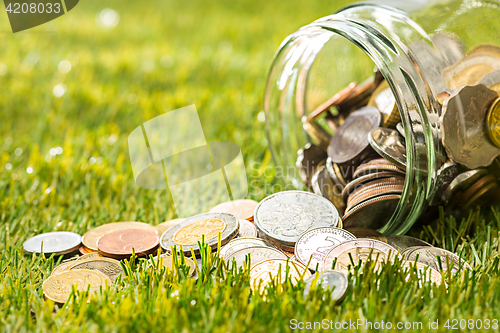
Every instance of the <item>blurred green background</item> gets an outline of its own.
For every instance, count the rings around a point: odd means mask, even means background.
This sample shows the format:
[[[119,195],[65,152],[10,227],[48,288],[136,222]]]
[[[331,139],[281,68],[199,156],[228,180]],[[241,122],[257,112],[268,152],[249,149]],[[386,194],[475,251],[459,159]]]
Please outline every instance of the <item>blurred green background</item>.
[[[228,141],[238,144],[242,149],[252,191],[248,196],[257,200],[264,198],[264,187],[270,193],[273,180],[272,162],[268,151],[262,112],[262,99],[268,70],[274,53],[284,38],[300,27],[339,8],[343,2],[319,1],[258,1],[166,1],[154,2],[110,1],[82,1],[67,14],[44,25],[15,34],[11,32],[6,13],[2,11],[0,23],[0,83],[3,88],[0,93],[0,203],[1,219],[9,228],[0,232],[0,240],[5,240],[7,234],[15,241],[23,240],[35,233],[54,230],[69,230],[83,232],[94,225],[112,221],[133,220],[157,223],[175,217],[170,198],[166,191],[140,189],[134,182],[128,155],[127,138],[130,132],[142,123],[163,113],[194,103],[198,110],[207,141]]]

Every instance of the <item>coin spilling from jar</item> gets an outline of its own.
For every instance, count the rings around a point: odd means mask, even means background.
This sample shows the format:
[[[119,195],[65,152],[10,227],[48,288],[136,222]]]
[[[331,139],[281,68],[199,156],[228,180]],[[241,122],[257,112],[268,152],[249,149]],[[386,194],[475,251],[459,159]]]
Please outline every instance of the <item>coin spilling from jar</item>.
[[[408,161],[407,151],[414,149],[411,142],[407,143],[406,135],[412,135],[412,124],[403,124],[397,101],[388,81],[381,79],[381,73],[377,71],[374,77],[360,84],[352,83],[310,113],[302,120],[309,125],[303,127],[312,141],[298,151],[297,166],[304,184],[315,193],[328,199],[337,209],[345,228],[361,227],[377,230],[389,223],[404,193],[412,190],[410,184],[405,183]],[[500,197],[499,177],[500,173],[500,68],[500,47],[493,45],[479,45],[453,64],[444,68],[439,79],[444,90],[436,95],[432,104],[436,105],[441,142],[446,154],[442,160],[446,161],[432,177],[434,189],[428,199],[430,206],[442,205],[449,210],[468,208],[492,202]],[[413,163],[411,168],[419,168],[418,163]],[[429,172],[422,166],[422,174]]]

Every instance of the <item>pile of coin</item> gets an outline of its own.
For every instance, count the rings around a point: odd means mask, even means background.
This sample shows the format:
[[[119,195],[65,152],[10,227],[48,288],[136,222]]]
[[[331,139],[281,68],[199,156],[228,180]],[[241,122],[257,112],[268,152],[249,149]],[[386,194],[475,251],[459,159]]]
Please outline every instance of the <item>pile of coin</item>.
[[[246,200],[221,204],[209,212],[182,219],[171,220],[155,226],[141,222],[116,222],[101,225],[86,232],[83,236],[70,232],[50,232],[32,237],[24,242],[24,251],[29,254],[38,253],[69,256],[56,267],[42,285],[45,297],[59,303],[64,303],[70,297],[73,285],[80,291],[89,289],[91,293],[112,284],[124,273],[120,260],[129,258],[134,254],[148,261],[148,267],[177,271],[183,266],[188,276],[197,277],[197,267],[200,263],[200,244],[203,242],[216,251],[221,244],[219,256],[226,262],[228,269],[250,267],[250,286],[257,292],[262,293],[271,281],[283,281],[287,279],[293,283],[299,280],[306,280],[305,298],[312,287],[332,288],[332,300],[341,301],[347,289],[347,275],[351,266],[369,260],[375,261],[375,268],[397,256],[406,257],[421,274],[423,280],[429,279],[437,284],[441,283],[441,270],[456,272],[469,266],[455,254],[436,248],[421,240],[405,236],[385,236],[373,229],[354,227],[342,228],[342,221],[335,207],[328,199],[313,193],[301,191],[284,191],[268,196],[260,202]],[[371,175],[372,165],[388,163],[381,160],[358,167],[354,172],[354,180]],[[389,167],[384,172],[397,174],[402,171]],[[389,179],[395,175],[379,175],[372,179]],[[361,195],[354,186],[348,197]],[[184,256],[177,256],[175,252],[183,252]],[[163,252],[158,256],[151,258],[157,252]]]
[[[303,126],[312,141],[298,151],[297,164],[302,181],[315,193],[328,199],[338,210],[346,227],[365,227],[377,230],[388,222],[405,190],[404,182],[407,164],[405,130],[401,122],[396,100],[389,86],[377,70],[375,75],[361,84],[352,83],[303,118]],[[491,202],[500,198],[500,164],[497,159],[500,153],[500,47],[493,45],[479,45],[450,66],[444,68],[435,86],[444,91],[437,94],[436,108],[440,116],[441,140],[447,156],[439,156],[445,162],[433,178],[433,190],[428,199],[430,206],[442,205],[449,210],[461,209]],[[448,43],[461,53],[464,48],[459,42],[450,39]],[[424,52],[417,47],[415,52]],[[418,44],[424,49],[428,46]]]

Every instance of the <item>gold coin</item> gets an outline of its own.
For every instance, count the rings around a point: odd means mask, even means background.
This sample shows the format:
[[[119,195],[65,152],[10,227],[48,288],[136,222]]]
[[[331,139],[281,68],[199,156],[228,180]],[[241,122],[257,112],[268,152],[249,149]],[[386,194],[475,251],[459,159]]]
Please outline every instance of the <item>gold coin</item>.
[[[288,268],[288,276],[292,282],[296,282],[300,280],[309,278],[311,275],[310,271],[302,264],[284,259],[268,259],[255,264],[250,271],[250,285],[253,290],[259,289],[259,293],[262,293],[264,289],[273,279],[278,279],[281,283],[285,280],[287,268]]]
[[[153,226],[149,224],[141,222],[115,222],[102,225],[90,230],[85,234],[83,235],[82,240],[83,245],[89,249],[94,251],[98,251],[97,243],[100,238],[105,235],[118,230],[135,229],[142,229],[152,231],[158,234],[158,230]]]
[[[177,224],[185,220],[184,218],[180,218],[176,219],[173,219],[154,226],[157,230],[158,231],[158,235],[161,236],[164,232],[172,227]]]
[[[53,275],[43,282],[42,287],[45,297],[57,303],[65,303],[67,300],[72,290],[72,285],[76,285],[76,289],[79,291],[87,290],[90,285],[90,295],[99,290],[101,286],[111,286],[111,280],[104,274],[98,271],[90,270],[82,270],[66,271],[56,275]]]
[[[197,244],[197,242],[202,240],[203,234],[205,241],[217,237],[219,232],[221,233],[226,229],[227,223],[221,219],[215,218],[210,218],[206,219],[200,220],[185,226],[176,232],[172,240],[177,244],[185,246],[190,245]]]
[[[118,275],[123,273],[123,270],[119,261],[114,259],[102,257],[95,258],[91,258],[86,260],[79,260],[74,263],[67,268],[68,271],[79,270],[85,269],[86,270],[94,270],[99,271],[109,277],[111,281],[115,282],[114,281]]]
[[[497,98],[492,104],[489,109],[487,116],[487,120],[486,129],[491,143],[500,148],[500,98]]]
[[[167,271],[172,270],[176,270],[176,268],[174,262],[173,256],[167,254],[163,254],[159,256],[161,257],[160,258],[156,257],[152,260],[156,263],[158,263],[158,258],[160,261],[160,263]],[[189,267],[189,275],[193,275],[196,265],[195,267],[195,263],[192,259],[185,257],[184,256],[185,264],[185,265]],[[180,258],[178,258],[179,266],[180,264]]]
[[[370,99],[367,105],[376,107],[380,112],[382,116],[382,127],[394,127],[400,120],[400,116],[395,97],[394,96],[387,82],[388,81],[383,81],[375,90]]]
[[[435,269],[420,262],[406,261],[403,267],[410,269],[410,270],[415,269],[418,277],[420,281],[419,280],[419,284],[422,288],[422,281],[431,281],[431,283],[434,283],[439,286],[442,282],[442,277],[440,272]],[[406,279],[407,281],[411,278],[409,274]]]
[[[209,212],[219,212],[232,214],[241,219],[251,220],[253,217],[255,209],[258,204],[256,201],[248,199],[244,199],[240,200],[236,200],[222,203],[212,208]]]

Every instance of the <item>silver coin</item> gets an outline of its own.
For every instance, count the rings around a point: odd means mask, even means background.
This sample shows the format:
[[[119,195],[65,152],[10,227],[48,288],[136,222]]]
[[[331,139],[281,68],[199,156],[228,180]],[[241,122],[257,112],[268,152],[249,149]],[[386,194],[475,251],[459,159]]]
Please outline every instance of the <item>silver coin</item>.
[[[387,243],[395,248],[400,252],[402,252],[406,249],[411,247],[418,246],[423,247],[428,246],[432,247],[432,245],[422,240],[413,237],[401,235],[395,235],[391,236],[387,236]]]
[[[348,271],[348,266],[353,264],[357,265],[359,261],[365,262],[370,258],[375,261],[377,261],[376,269],[380,268],[380,264],[388,261],[392,261],[395,257],[399,255],[397,250],[395,248],[384,242],[372,239],[357,239],[342,243],[331,249],[329,253],[325,256],[323,264],[323,269],[331,269],[335,259],[337,259],[335,269],[344,271]]]
[[[220,256],[223,258],[227,258],[235,252],[246,248],[258,246],[273,247],[271,244],[262,239],[258,238],[244,237],[239,237],[241,238],[236,238],[232,240],[222,247],[220,251]]]
[[[269,247],[261,246],[256,247],[250,247],[239,250],[234,252],[224,260],[229,263],[229,267],[231,267],[231,262],[235,261],[238,268],[239,267],[243,267],[245,262],[246,258],[250,258],[250,267],[262,261],[269,259],[287,259],[288,257],[283,253],[277,249]]]
[[[77,250],[80,246],[82,237],[78,234],[71,232],[61,231],[63,232],[51,232],[40,234],[30,238],[23,243],[23,247],[25,252],[30,254],[35,253],[54,254],[58,255],[70,253]]]
[[[309,293],[312,286],[320,287],[325,290],[329,289],[331,293],[331,299],[335,301],[336,303],[340,303],[345,297],[348,287],[348,281],[347,277],[344,272],[332,270],[326,270],[328,271],[318,272],[313,275],[305,280],[306,285],[305,286],[303,295],[305,299]]]
[[[391,129],[378,127],[380,128],[373,129],[368,136],[368,140],[372,148],[384,158],[395,164],[400,167],[406,169],[407,158],[406,155],[406,148],[404,140],[398,132],[398,131]]]
[[[180,245],[184,246],[182,251],[186,254],[191,254],[191,250],[192,248],[195,254],[199,254],[199,246],[197,242],[193,244],[179,244],[174,241],[174,238],[179,231],[187,226],[200,221],[210,219],[218,219],[225,222],[225,227],[221,232],[221,245],[224,245],[238,234],[239,228],[239,221],[237,217],[228,213],[220,213],[215,212],[211,213],[206,213],[197,215],[187,218],[183,221],[175,225],[163,233],[160,239],[160,244],[163,249],[167,251],[171,251],[171,246],[176,246],[180,251]],[[204,238],[204,242],[208,244],[214,251],[218,245],[218,235],[209,239]],[[199,241],[201,241],[201,235],[191,235],[193,239],[199,236]]]
[[[333,227],[324,227],[320,228],[315,228],[304,233],[295,244],[295,254],[298,260],[303,264],[307,266],[311,269],[320,271],[324,270],[322,266],[324,258],[332,248],[339,244],[347,241],[356,239],[355,236],[346,230]]]
[[[377,230],[384,226],[391,218],[401,198],[401,195],[395,194],[390,194],[388,195],[381,195],[362,202],[351,208],[346,213],[343,218],[343,224],[345,228],[362,227]]]
[[[451,94],[449,98],[443,103],[442,128],[442,142],[448,154],[453,161],[463,165],[470,169],[481,167],[489,166],[496,157],[500,155],[500,149],[492,144],[489,139],[484,124],[489,107],[498,96],[496,92],[481,84],[471,86],[465,86]]]
[[[337,227],[339,222],[339,215],[337,210],[333,204],[327,199],[316,194],[302,191],[285,191],[276,193],[262,200],[256,208],[254,216],[257,229],[261,233],[276,246],[281,247],[294,248],[296,242],[303,233],[310,229],[320,227]]]
[[[299,171],[299,174],[304,184],[310,185],[311,178],[318,166],[320,166],[325,161],[327,157],[327,153],[323,149],[318,146],[314,145],[310,143],[307,143],[304,148],[300,149],[297,153],[297,160],[296,165]]]
[[[487,74],[481,78],[478,82],[480,84],[482,84],[488,87],[495,85],[499,83],[500,83],[500,70],[496,70]]]
[[[488,173],[486,169],[481,169],[470,170],[462,173],[455,177],[445,189],[442,194],[442,203],[447,204],[459,190],[462,190],[468,188],[472,185],[478,180],[484,176]]]
[[[448,271],[448,264],[452,265],[451,266],[451,272],[456,273],[464,269],[471,269],[470,265],[464,260],[460,258],[455,254],[449,251],[440,248],[434,247],[428,247],[416,246],[405,249],[402,254],[407,256],[404,258],[408,261],[415,261],[415,258],[419,262],[431,267],[439,271],[443,270],[444,271]]]
[[[239,219],[240,224],[238,237],[257,237],[257,230],[255,226],[252,222],[245,220]]]

